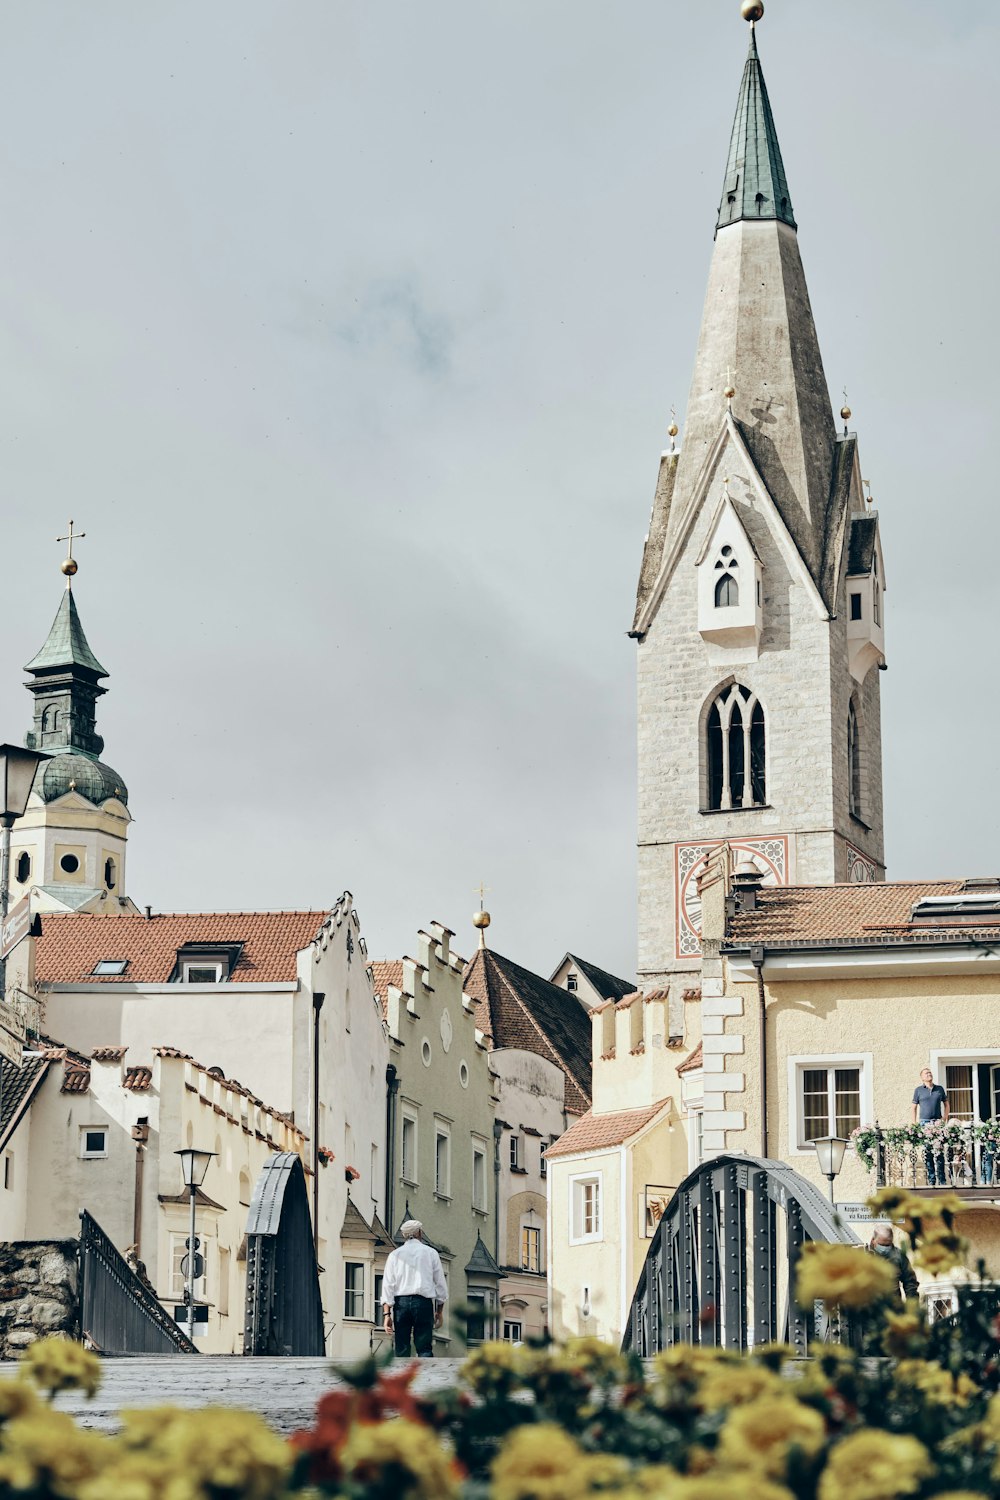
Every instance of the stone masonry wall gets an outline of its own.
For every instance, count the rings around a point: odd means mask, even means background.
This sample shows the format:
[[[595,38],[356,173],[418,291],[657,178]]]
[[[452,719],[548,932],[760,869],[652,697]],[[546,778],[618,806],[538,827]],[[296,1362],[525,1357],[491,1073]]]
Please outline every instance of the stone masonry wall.
[[[79,1246],[76,1240],[28,1241],[0,1243],[0,1359],[13,1359],[38,1338],[54,1333],[61,1333],[73,1338],[79,1337]]]

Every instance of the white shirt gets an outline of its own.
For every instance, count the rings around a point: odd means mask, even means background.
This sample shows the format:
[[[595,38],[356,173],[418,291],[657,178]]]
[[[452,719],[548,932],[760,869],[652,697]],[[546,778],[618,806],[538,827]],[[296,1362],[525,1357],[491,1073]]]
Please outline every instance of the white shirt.
[[[382,1302],[391,1307],[396,1297],[419,1295],[443,1304],[448,1297],[441,1260],[437,1251],[418,1238],[413,1238],[405,1242],[387,1256],[382,1287]]]

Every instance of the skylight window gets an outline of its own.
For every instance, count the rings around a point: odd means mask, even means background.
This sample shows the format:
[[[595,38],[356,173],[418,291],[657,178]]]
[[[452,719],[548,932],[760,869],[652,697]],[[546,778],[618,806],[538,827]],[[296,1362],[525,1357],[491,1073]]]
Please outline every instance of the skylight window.
[[[119,975],[124,973],[128,963],[128,959],[103,959],[98,961],[92,971],[94,975]]]

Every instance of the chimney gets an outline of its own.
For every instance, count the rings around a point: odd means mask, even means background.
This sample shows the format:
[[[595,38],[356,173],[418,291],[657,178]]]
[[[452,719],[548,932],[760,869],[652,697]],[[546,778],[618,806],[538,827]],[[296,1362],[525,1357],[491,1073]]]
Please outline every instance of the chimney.
[[[732,876],[732,888],[737,912],[749,912],[756,909],[758,892],[765,876],[750,860],[743,860],[737,867]]]

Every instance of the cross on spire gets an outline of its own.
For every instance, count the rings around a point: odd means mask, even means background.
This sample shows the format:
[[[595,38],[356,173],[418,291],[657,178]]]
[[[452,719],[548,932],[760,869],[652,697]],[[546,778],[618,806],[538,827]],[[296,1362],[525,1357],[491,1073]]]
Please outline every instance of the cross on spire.
[[[78,564],[73,556],[73,542],[85,537],[87,533],[79,532],[74,532],[74,521],[71,517],[68,524],[68,530],[67,534],[56,538],[57,542],[68,541],[68,555],[61,565],[61,570],[67,578],[67,589],[71,589],[71,580],[78,570]]]

